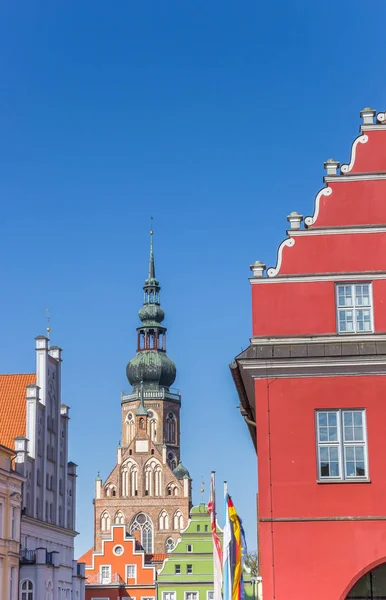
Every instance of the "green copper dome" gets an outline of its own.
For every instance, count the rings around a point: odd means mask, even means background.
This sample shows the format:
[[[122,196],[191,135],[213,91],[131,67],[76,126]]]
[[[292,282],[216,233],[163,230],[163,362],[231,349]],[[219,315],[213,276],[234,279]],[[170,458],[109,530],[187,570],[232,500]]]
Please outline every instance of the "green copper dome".
[[[168,388],[174,383],[176,376],[176,367],[174,363],[163,351],[153,350],[144,350],[137,353],[135,357],[128,363],[126,371],[128,380],[133,387],[138,387],[142,381],[145,387],[155,388],[159,386]]]
[[[176,376],[176,367],[174,363],[166,354],[166,328],[161,324],[165,317],[164,312],[160,304],[160,286],[155,274],[155,269],[153,247],[153,234],[151,230],[149,271],[144,287],[144,302],[138,314],[142,324],[137,328],[138,336],[138,344],[136,356],[127,364],[126,372],[129,383],[135,388],[139,388],[142,381],[144,388],[156,389],[160,387],[168,388],[174,383]]]
[[[180,480],[184,478],[186,475],[189,479],[190,477],[189,471],[186,468],[182,463],[181,460],[178,465],[173,471],[174,474],[178,480]]]

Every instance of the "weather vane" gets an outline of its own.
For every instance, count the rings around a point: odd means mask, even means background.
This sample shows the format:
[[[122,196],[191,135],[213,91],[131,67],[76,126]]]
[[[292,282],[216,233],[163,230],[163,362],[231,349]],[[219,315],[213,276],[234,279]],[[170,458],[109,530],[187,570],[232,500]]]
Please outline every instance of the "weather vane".
[[[152,236],[154,232],[153,229],[153,216],[151,216],[150,221],[151,219],[150,226],[150,233]]]
[[[50,330],[51,332],[50,323],[50,309],[47,308],[46,310],[47,324],[46,330],[47,332],[48,339],[50,339]]]
[[[203,479],[203,477],[201,474],[201,487],[200,491],[202,495],[202,504],[204,501],[204,494],[205,490],[204,487],[205,483]]]

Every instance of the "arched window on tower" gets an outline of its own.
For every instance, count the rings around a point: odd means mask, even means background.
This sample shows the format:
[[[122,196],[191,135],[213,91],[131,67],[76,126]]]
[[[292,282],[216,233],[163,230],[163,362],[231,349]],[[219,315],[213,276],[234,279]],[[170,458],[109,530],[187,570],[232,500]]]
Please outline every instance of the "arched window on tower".
[[[165,511],[167,510],[162,510],[159,516],[159,529],[162,530],[169,529],[169,520],[168,513]]]
[[[169,452],[168,455],[168,461],[167,461],[169,466],[172,471],[177,467],[177,462],[175,456],[173,452]]]
[[[109,515],[108,511],[104,511],[101,516],[101,531],[103,532],[110,531],[111,527],[111,522],[110,513]]]
[[[155,414],[151,411],[149,411],[148,414],[148,434],[153,442],[157,442],[157,418]]]
[[[153,553],[153,525],[151,520],[149,516],[142,512],[135,515],[131,522],[129,530],[130,535],[134,535],[134,531],[139,531],[140,537],[140,542],[143,548],[146,553]]]
[[[135,423],[133,414],[130,411],[127,415],[125,422],[126,424],[126,436],[128,446],[133,440],[135,435]]]
[[[124,524],[124,517],[123,513],[119,510],[116,514],[114,520],[115,524],[121,525],[119,524]]]
[[[34,595],[33,582],[30,580],[26,580],[22,583],[21,588],[21,600],[34,600]]]
[[[168,415],[166,422],[166,441],[169,443],[175,444],[176,442],[176,420],[175,415],[171,412],[169,412]]]
[[[173,521],[173,525],[175,530],[179,530],[183,529],[184,525],[184,521],[183,516],[180,510],[177,510],[174,515]]]
[[[139,428],[142,430],[146,429],[145,428],[145,421],[142,417],[139,422]]]

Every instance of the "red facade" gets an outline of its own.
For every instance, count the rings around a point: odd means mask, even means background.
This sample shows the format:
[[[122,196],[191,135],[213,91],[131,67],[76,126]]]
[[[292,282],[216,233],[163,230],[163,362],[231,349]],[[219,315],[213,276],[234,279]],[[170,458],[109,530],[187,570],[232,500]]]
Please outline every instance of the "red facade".
[[[305,219],[296,213],[289,215],[290,228],[287,239],[279,246],[277,266],[266,271],[262,263],[252,264],[253,334],[250,347],[237,357],[231,368],[241,402],[241,410],[257,447],[259,492],[258,537],[264,600],[342,600],[354,598],[386,598],[386,418],[386,128],[384,114],[364,108],[360,136],[353,142],[350,164],[341,166],[333,159],[326,162],[325,186],[316,196],[313,216]]]

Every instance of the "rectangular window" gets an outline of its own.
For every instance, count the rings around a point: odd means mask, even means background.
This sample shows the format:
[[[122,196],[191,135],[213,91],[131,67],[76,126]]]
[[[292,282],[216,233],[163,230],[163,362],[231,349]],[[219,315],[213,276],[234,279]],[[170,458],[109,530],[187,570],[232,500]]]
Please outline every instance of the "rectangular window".
[[[18,510],[16,507],[12,507],[11,510],[11,527],[10,536],[12,540],[17,540],[17,516]]]
[[[131,565],[126,565],[126,578],[128,579],[132,579],[136,577],[136,565],[130,564]]]
[[[372,291],[370,282],[363,284],[354,284],[336,285],[337,320],[338,330],[339,333],[365,333],[373,331],[373,320]]]
[[[200,525],[197,525],[197,532],[200,532]]]
[[[172,591],[164,591],[166,592],[162,592],[162,600],[176,600],[176,592]]]
[[[176,564],[175,567],[175,574],[180,574],[181,572],[181,566],[180,564]]]
[[[185,600],[198,600],[199,596],[198,592],[185,592]]]
[[[193,553],[193,545],[189,544],[187,544],[187,552],[191,553],[192,551]]]
[[[318,458],[318,480],[366,480],[368,476],[367,438],[366,433],[365,410],[361,409],[343,410],[316,410],[317,426]]]
[[[205,532],[208,532],[209,530],[209,526],[207,525],[205,525]]]
[[[101,584],[107,584],[111,583],[111,565],[102,565],[100,568],[100,580]]]
[[[187,574],[192,574],[193,572],[193,566],[191,564],[187,564],[186,570]]]
[[[209,590],[208,592],[207,590],[207,600],[214,600],[214,592],[213,590]]]

